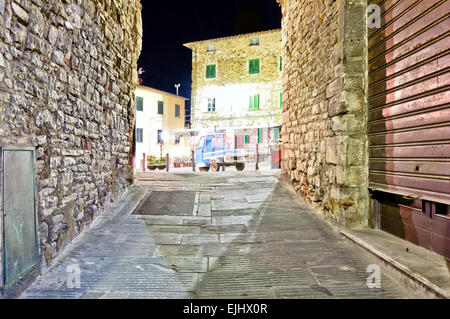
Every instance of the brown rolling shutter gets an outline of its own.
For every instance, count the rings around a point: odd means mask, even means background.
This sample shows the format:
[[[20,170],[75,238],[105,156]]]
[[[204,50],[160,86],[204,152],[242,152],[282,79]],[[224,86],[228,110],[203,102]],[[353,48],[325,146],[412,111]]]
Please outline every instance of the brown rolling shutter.
[[[368,115],[370,188],[396,194],[409,196],[450,205],[450,49],[450,0],[374,0],[369,3],[381,6],[381,28],[369,28],[369,57],[369,110]]]

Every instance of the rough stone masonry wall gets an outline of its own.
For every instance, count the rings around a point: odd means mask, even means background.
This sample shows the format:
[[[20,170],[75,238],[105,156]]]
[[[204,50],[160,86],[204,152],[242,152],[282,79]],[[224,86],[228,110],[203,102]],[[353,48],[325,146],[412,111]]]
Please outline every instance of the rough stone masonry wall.
[[[283,0],[282,5],[283,16],[282,29],[284,70],[283,75],[283,155],[282,174],[284,179],[292,184],[300,195],[319,205],[328,219],[341,226],[350,227],[366,226],[368,219],[368,177],[366,123],[366,4],[366,0]]]
[[[135,108],[134,90],[137,79],[137,60],[140,54],[142,33],[141,20],[141,5],[139,0],[0,0],[0,145],[32,145],[36,147],[36,175],[39,198],[38,218],[41,246],[48,264],[68,242],[109,205],[124,193],[132,180],[132,172],[129,163],[134,128]]]

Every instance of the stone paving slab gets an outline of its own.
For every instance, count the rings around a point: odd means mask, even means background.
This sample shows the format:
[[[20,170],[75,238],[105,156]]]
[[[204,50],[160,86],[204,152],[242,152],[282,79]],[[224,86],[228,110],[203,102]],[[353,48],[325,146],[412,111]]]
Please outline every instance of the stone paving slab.
[[[203,234],[197,235],[187,234],[183,236],[181,244],[184,245],[199,245],[210,244],[219,243],[219,235],[215,234]]]
[[[168,257],[173,256],[177,256],[181,257],[186,256],[195,256],[199,255],[200,247],[201,246],[197,246],[193,245],[192,246],[186,245],[181,246],[179,245],[160,245],[159,247],[158,245],[158,250],[156,251],[155,256],[166,256]]]
[[[378,289],[367,288],[367,266],[376,262],[344,238],[294,195],[278,182],[276,173],[258,172],[234,172],[199,174],[186,173],[178,174],[152,172],[140,174],[140,186],[134,186],[129,194],[118,202],[115,207],[98,218],[37,280],[22,296],[22,298],[106,298],[110,299],[135,298],[171,298],[175,299],[208,298],[406,298],[412,296],[387,275],[382,273],[382,287]],[[150,191],[199,191],[198,216],[164,215],[131,215]],[[81,271],[80,288],[69,288],[67,267],[77,265]]]

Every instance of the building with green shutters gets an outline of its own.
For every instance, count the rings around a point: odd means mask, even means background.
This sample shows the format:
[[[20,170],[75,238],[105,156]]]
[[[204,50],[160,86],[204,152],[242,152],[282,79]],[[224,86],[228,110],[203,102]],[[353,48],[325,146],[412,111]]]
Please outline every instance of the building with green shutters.
[[[193,130],[226,130],[235,129],[239,146],[253,147],[257,143],[262,144],[260,150],[264,152],[264,145],[268,146],[270,142],[280,138],[280,130],[282,122],[282,88],[281,29],[265,31],[188,43],[183,45],[192,50],[192,88],[191,121]]]

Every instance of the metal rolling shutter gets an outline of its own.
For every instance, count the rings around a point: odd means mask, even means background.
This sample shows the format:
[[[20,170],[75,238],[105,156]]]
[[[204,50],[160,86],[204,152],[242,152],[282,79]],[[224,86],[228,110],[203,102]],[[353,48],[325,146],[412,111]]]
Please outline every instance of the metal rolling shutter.
[[[368,115],[370,188],[396,194],[409,196],[450,205],[450,49],[450,0],[374,0],[369,3],[380,5],[382,15],[381,28],[369,29],[369,57],[369,110]]]

